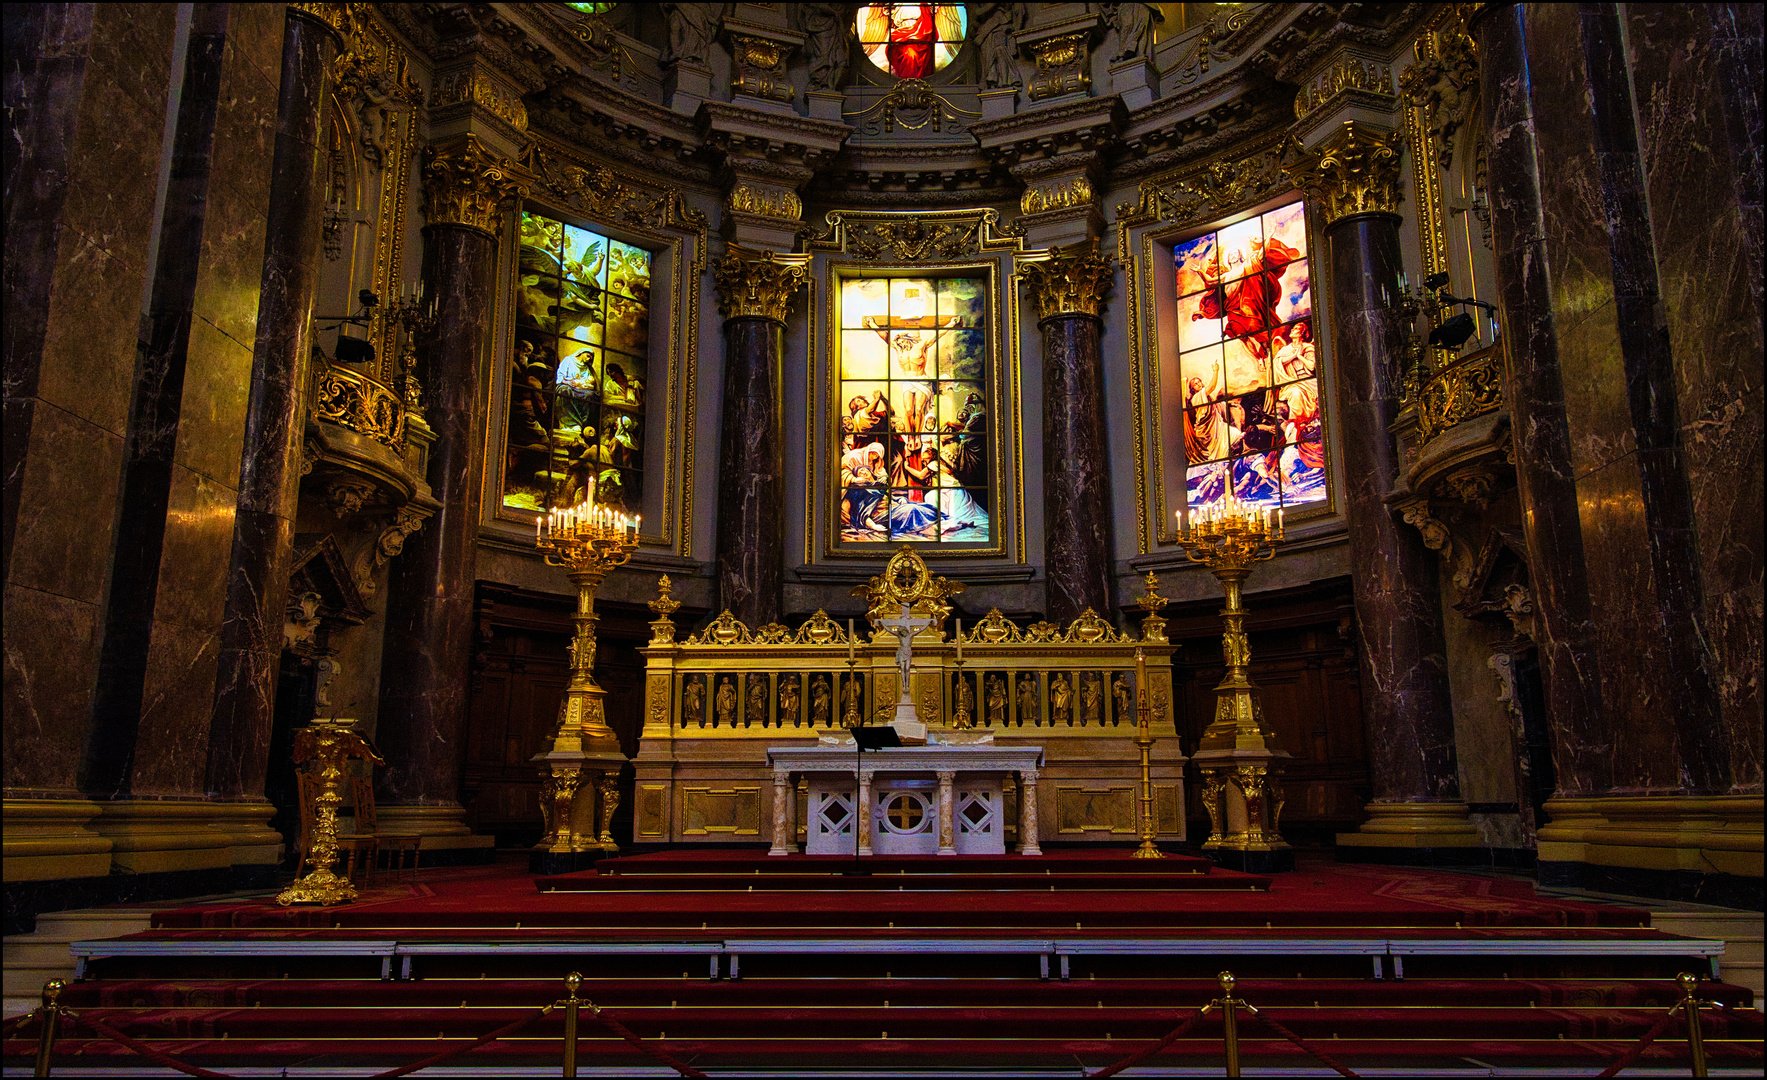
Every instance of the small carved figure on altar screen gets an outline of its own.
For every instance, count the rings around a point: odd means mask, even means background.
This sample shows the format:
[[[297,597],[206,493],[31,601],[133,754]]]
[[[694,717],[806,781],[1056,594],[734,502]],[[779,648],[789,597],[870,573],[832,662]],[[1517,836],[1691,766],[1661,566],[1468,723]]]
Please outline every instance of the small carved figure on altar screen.
[[[956,697],[955,712],[962,715],[968,723],[973,723],[974,717],[974,694],[969,678],[960,673],[956,679],[955,693]]]
[[[1132,696],[1126,674],[1119,673],[1113,678],[1112,695],[1115,709],[1113,717],[1113,725],[1120,724],[1126,716],[1133,719]]]
[[[788,675],[783,677],[780,692],[779,720],[782,727],[799,727],[800,702],[799,680],[797,675]]]
[[[1050,688],[1051,710],[1051,725],[1065,722],[1070,727],[1073,723],[1071,711],[1072,692],[1071,687],[1065,675],[1059,674],[1052,679]]]
[[[858,677],[850,675],[844,681],[842,693],[843,723],[848,716],[860,716],[860,723],[863,724],[863,717],[859,710],[860,689]]]
[[[811,707],[812,727],[829,727],[832,696],[826,676],[818,675],[813,678],[811,686]]]
[[[705,692],[702,676],[691,676],[686,681],[684,692],[684,724],[694,724],[701,728],[705,728],[706,718],[704,714]]]
[[[1021,676],[1018,682],[1018,726],[1024,726],[1028,718],[1035,727],[1039,721],[1039,697],[1036,676],[1026,674]]]
[[[737,696],[733,677],[726,676],[720,680],[715,699],[715,709],[716,725],[734,727]]]
[[[998,673],[988,676],[986,688],[987,723],[991,726],[1004,724],[1006,713],[1006,695],[1004,681]]]
[[[768,703],[768,679],[765,674],[751,673],[748,678],[744,727],[759,725],[765,727],[767,723]]]
[[[1100,724],[1102,719],[1101,713],[1102,695],[1097,675],[1088,674],[1081,677],[1080,696],[1082,715],[1082,724]]]

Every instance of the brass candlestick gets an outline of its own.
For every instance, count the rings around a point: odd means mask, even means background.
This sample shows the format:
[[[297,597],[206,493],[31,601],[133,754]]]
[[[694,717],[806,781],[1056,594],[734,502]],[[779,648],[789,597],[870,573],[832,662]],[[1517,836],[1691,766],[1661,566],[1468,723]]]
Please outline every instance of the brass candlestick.
[[[1215,718],[1203,734],[1193,758],[1204,781],[1203,801],[1211,817],[1211,834],[1204,849],[1233,852],[1241,870],[1285,869],[1292,865],[1292,854],[1276,830],[1283,799],[1278,778],[1282,761],[1289,756],[1264,727],[1259,688],[1249,677],[1250,651],[1244,629],[1243,586],[1255,564],[1271,558],[1285,538],[1281,509],[1258,511],[1230,497],[1201,513],[1178,538],[1190,560],[1205,565],[1222,584],[1225,592],[1223,649],[1226,672],[1218,688]]]
[[[366,739],[352,730],[356,720],[315,719],[310,725],[297,731],[292,756],[296,765],[316,764],[319,792],[314,798],[314,814],[307,859],[313,870],[290,885],[276,899],[283,906],[297,903],[327,905],[353,901],[358,893],[347,878],[340,878],[330,869],[337,858],[337,811],[343,800],[339,792],[345,762],[354,758],[385,764]]]
[[[1150,693],[1144,651],[1138,647],[1136,654],[1137,670],[1137,736],[1135,741],[1140,757],[1140,806],[1141,812],[1140,845],[1132,856],[1136,858],[1163,858],[1164,854],[1155,844],[1156,828],[1153,813],[1153,799],[1151,783],[1151,751],[1154,741],[1151,722]]]
[[[594,680],[593,666],[596,647],[594,598],[608,571],[627,562],[637,545],[639,519],[594,504],[592,481],[589,497],[575,507],[548,512],[536,525],[536,545],[548,565],[563,567],[578,592],[578,607],[573,615],[574,633],[570,647],[571,675],[549,749],[536,756],[542,775],[542,809],[548,811],[548,832],[542,844],[547,851],[558,854],[594,850],[617,851],[609,830],[618,789],[613,786],[625,758],[605,716],[605,693]],[[593,820],[582,830],[574,825],[574,800],[587,764],[600,777],[591,790],[600,793],[599,828]]]

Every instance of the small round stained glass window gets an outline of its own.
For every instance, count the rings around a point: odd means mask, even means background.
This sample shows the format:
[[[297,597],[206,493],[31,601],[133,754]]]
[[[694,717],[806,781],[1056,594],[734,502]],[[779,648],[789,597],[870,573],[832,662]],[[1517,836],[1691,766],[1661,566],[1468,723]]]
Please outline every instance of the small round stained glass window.
[[[926,78],[949,65],[961,49],[967,29],[966,6],[959,4],[877,4],[861,6],[857,11],[856,24],[859,42],[870,61],[880,69],[898,78]]]

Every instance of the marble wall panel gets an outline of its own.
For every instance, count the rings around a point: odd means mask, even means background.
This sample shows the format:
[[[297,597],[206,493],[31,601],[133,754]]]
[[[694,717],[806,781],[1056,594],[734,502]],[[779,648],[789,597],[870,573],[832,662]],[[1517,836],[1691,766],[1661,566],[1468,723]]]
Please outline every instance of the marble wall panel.
[[[50,301],[37,396],[118,436],[125,435],[136,374],[137,342],[141,332],[138,316],[147,273],[144,269],[146,230],[143,226],[137,250],[122,256],[112,254],[77,231],[64,229],[55,271],[56,282]],[[111,318],[94,319],[94,311],[112,312]]]
[[[249,340],[242,343],[219,328],[198,309],[191,324],[175,461],[233,490],[238,483],[247,397],[250,385],[252,359]],[[198,303],[203,302],[203,291],[219,291],[219,269],[205,274],[199,286]],[[257,271],[252,269],[249,291],[243,279],[232,283],[235,292],[252,294],[254,309]],[[256,238],[261,256],[261,230]]]
[[[1470,803],[1509,803],[1517,800],[1514,742],[1509,711],[1497,696],[1500,681],[1488,663],[1501,630],[1485,621],[1465,618],[1453,609],[1460,590],[1447,574],[1443,574],[1441,594],[1447,674],[1453,706],[1453,730],[1462,799]]]
[[[1759,188],[1759,78],[1733,88],[1734,66],[1727,34],[1714,31],[1712,6],[1646,4],[1627,6],[1627,46],[1663,307],[1675,370],[1681,450],[1690,487],[1705,612],[1703,635],[1715,653],[1712,675],[1728,740],[1732,786],[1744,788],[1761,783],[1762,471],[1737,465],[1759,459],[1764,408]],[[1761,12],[1752,6],[1725,6],[1719,17],[1752,20],[1758,55]],[[1736,178],[1747,176],[1752,161],[1754,190],[1737,186]],[[1737,125],[1726,112],[1742,112]],[[1752,114],[1755,135],[1745,134]]]
[[[219,638],[217,630],[192,628],[166,621],[154,622],[129,791],[136,796],[204,794],[210,714],[214,696]]]
[[[10,582],[93,605],[102,602],[113,532],[114,486],[125,452],[122,437],[40,401],[32,427],[30,452],[24,465]]]
[[[235,494],[231,487],[182,465],[173,464],[154,613],[155,621],[172,622],[194,630],[218,631],[222,615],[225,584],[224,568],[229,555],[235,510]]]
[[[8,583],[4,600],[8,629],[4,641],[4,754],[0,756],[0,775],[7,790],[23,789],[72,791],[77,786],[83,761],[87,721],[91,706],[93,673],[97,666],[101,612],[95,604]]]

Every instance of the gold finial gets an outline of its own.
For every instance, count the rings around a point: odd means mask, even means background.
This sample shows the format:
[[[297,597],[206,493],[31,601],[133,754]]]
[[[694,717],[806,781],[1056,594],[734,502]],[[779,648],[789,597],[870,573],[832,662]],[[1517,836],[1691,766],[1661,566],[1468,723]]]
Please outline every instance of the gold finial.
[[[44,1007],[50,1007],[55,1005],[60,995],[67,985],[66,981],[61,979],[53,979],[44,984],[41,993],[41,1000]]]
[[[1685,995],[1692,996],[1697,989],[1700,981],[1696,973],[1689,972],[1683,972],[1677,975],[1676,980]]]
[[[647,604],[651,610],[663,618],[668,618],[683,605],[672,597],[672,583],[668,575],[664,574],[660,578],[657,584],[658,590],[658,597]]]
[[[1236,984],[1236,977],[1229,971],[1221,971],[1218,975],[1218,982],[1222,989],[1225,996],[1231,996]]]
[[[579,972],[573,971],[568,973],[564,980],[565,987],[567,991],[571,996],[575,996],[582,983],[582,976]]]
[[[1160,587],[1156,572],[1150,571],[1144,575],[1144,594],[1136,600],[1135,606],[1150,613],[1156,612],[1171,602],[1168,598],[1161,596],[1158,591]]]

